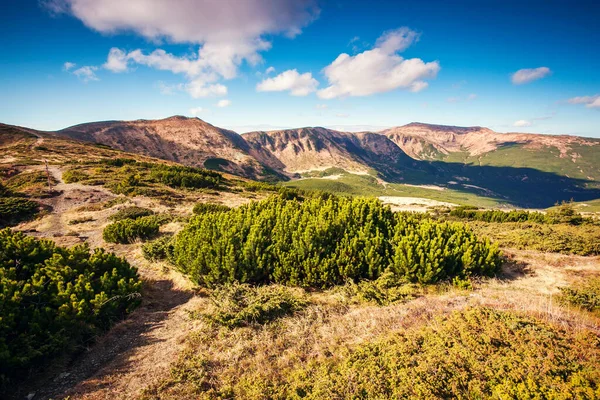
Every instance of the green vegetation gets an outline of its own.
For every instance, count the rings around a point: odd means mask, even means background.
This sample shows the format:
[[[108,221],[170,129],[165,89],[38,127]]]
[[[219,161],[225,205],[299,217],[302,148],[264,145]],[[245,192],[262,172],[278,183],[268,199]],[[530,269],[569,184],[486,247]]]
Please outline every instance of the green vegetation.
[[[270,398],[342,399],[411,398],[423,399],[440,398],[551,398],[556,399],[579,398],[595,398],[600,396],[600,372],[597,367],[600,360],[600,349],[593,344],[599,339],[593,334],[574,335],[535,319],[488,309],[471,309],[437,321],[437,323],[413,329],[358,346],[342,355],[325,359],[289,373],[289,381],[263,387]],[[252,392],[240,384],[236,389]]]
[[[39,213],[40,207],[38,203],[21,197],[0,197],[0,228],[12,226],[21,222],[29,220],[35,217]]]
[[[142,245],[142,253],[147,260],[152,261],[164,260],[172,256],[173,251],[172,236],[164,236],[153,241],[148,242]]]
[[[364,280],[357,283],[350,281],[345,285],[338,289],[352,303],[370,303],[382,306],[408,301],[417,297],[419,291],[416,285],[408,284],[398,284],[398,280],[392,271],[384,272],[378,279],[372,281]]]
[[[473,221],[479,221],[499,223],[512,222],[530,222],[546,224],[561,224],[579,225],[583,223],[594,224],[598,222],[591,218],[585,218],[576,211],[572,203],[563,203],[549,210],[545,213],[520,210],[505,211],[497,210],[479,210],[475,208],[466,206],[457,207],[449,211],[449,216]]]
[[[131,207],[126,207],[118,211],[114,214],[109,217],[109,220],[114,221],[118,221],[126,219],[136,219],[142,217],[153,215],[155,213],[151,210],[146,208],[135,206],[129,206]]]
[[[240,282],[255,283],[276,283],[309,287],[325,287],[343,283],[349,280],[376,279],[386,270],[392,271],[398,281],[427,284],[449,279],[468,280],[471,275],[492,275],[500,265],[499,251],[486,240],[480,240],[463,224],[431,221],[413,214],[395,214],[376,200],[340,198],[328,195],[307,198],[302,201],[273,196],[263,202],[255,202],[224,213],[206,213],[196,216],[176,237],[173,244],[173,261],[196,282],[206,285]]]
[[[63,173],[63,179],[67,182],[78,182],[88,185],[103,185],[115,193],[130,196],[142,195],[166,200],[171,201],[185,197],[178,191],[202,190],[219,188],[226,182],[220,173],[204,169],[159,163],[138,161],[127,158],[114,158],[85,163],[74,166]]]
[[[600,315],[600,277],[594,277],[588,280],[587,280],[579,285],[561,288],[561,299],[567,303],[591,312],[594,312]]]
[[[490,238],[495,243],[501,247],[506,247],[524,250],[535,250],[545,252],[582,255],[583,256],[600,255],[600,226],[587,224],[576,226],[565,224],[539,224],[530,222],[514,223],[489,223],[473,221],[469,225],[476,234]]]
[[[323,312],[315,308],[305,313],[315,313],[316,323],[309,328],[327,330],[314,337],[301,324],[310,321],[305,319],[290,321],[284,327],[268,325],[252,331],[229,331],[224,328],[205,329],[196,333],[167,378],[145,392],[144,399],[175,399],[179,398],[222,399],[412,399],[592,399],[600,397],[600,348],[596,345],[600,337],[590,331],[576,332],[537,319],[512,312],[497,311],[485,308],[473,308],[438,317],[429,323],[418,323],[407,328],[392,326],[390,331],[374,338],[350,343],[336,341],[338,337]],[[274,351],[262,350],[263,343],[276,347]],[[234,353],[229,359],[223,353]],[[312,343],[316,339],[327,343]],[[300,334],[289,333],[300,329]],[[302,335],[311,335],[307,340]]]
[[[210,212],[226,212],[230,210],[231,208],[227,206],[222,204],[208,203],[197,203],[193,208],[193,213],[196,214],[202,214]]]
[[[55,246],[52,241],[40,240],[4,228],[0,233],[0,379],[7,383],[10,379],[21,377],[31,368],[36,368],[58,355],[73,352],[98,333],[106,329],[133,309],[137,304],[141,285],[136,270],[123,259],[99,249],[90,252],[88,246],[76,246],[69,249]]]
[[[236,283],[229,286],[219,287],[212,291],[210,298],[213,304],[212,312],[201,315],[211,322],[231,328],[268,323],[301,310],[306,306],[307,302],[302,290],[289,288],[275,285],[254,287],[249,285]]]
[[[124,244],[129,244],[134,242],[137,240],[146,240],[158,235],[160,223],[155,216],[146,216],[134,220],[132,219],[123,219],[110,224],[105,227],[103,233],[103,238],[106,242]]]
[[[94,218],[92,217],[80,217],[82,218],[77,218],[72,220],[67,223],[70,225],[75,225],[84,223],[94,221]]]

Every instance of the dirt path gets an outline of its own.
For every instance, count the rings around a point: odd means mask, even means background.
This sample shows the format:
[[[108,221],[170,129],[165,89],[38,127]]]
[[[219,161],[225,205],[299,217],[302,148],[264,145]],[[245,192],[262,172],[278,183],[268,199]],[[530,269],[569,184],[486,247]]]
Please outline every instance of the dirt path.
[[[17,389],[12,398],[17,399],[61,399],[69,396],[69,400],[80,399],[127,399],[137,397],[143,389],[165,374],[181,350],[181,343],[194,327],[194,321],[189,316],[189,312],[197,309],[204,299],[196,295],[190,282],[178,272],[170,270],[164,264],[147,262],[141,255],[141,244],[127,245],[110,245],[102,241],[101,233],[114,209],[100,209],[93,211],[80,211],[83,207],[114,198],[114,194],[103,188],[63,182],[61,169],[51,165],[48,170],[58,183],[53,189],[60,191],[60,195],[41,201],[52,207],[52,211],[41,219],[19,225],[17,229],[26,231],[33,236],[50,238],[62,245],[71,245],[85,240],[92,247],[102,246],[126,258],[133,265],[137,267],[144,282],[142,304],[125,320],[115,326],[111,330],[71,363],[63,362],[50,370],[48,375]],[[68,221],[78,217],[90,217],[91,221],[71,226]],[[136,198],[132,203],[148,205],[145,200]]]

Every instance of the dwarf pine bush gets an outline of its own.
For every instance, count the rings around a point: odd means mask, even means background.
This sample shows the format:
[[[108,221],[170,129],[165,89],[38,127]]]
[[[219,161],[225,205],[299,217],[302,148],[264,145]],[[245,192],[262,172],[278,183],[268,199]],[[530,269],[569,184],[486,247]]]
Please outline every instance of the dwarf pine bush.
[[[492,275],[500,265],[499,250],[487,241],[478,240],[465,225],[434,222],[412,214],[394,214],[377,200],[328,196],[307,197],[303,201],[273,196],[266,200],[249,204],[225,213],[204,213],[192,218],[191,223],[177,235],[173,243],[173,261],[197,282],[208,285],[237,282],[258,283],[274,283],[312,287],[326,287],[350,281],[377,279],[384,271],[391,270],[397,278],[408,282],[431,283],[454,277],[467,278],[472,275]]]
[[[107,242],[113,243],[128,244],[133,242],[139,239],[144,240],[152,238],[158,234],[160,224],[155,216],[147,216],[134,219],[125,219],[117,221],[106,226],[103,231],[103,239]]]
[[[129,312],[137,305],[141,284],[136,269],[125,260],[101,249],[90,250],[85,244],[69,248],[57,247],[52,241],[39,240],[8,229],[0,230],[0,381],[7,382],[32,367],[38,367],[55,356],[75,350],[96,334],[106,329]]]

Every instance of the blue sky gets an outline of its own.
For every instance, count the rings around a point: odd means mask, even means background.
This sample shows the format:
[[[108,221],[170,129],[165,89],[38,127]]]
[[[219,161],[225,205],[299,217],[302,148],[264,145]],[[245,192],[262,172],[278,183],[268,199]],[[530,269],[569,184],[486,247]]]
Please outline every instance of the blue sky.
[[[351,129],[400,125],[414,121],[465,126],[479,125],[502,131],[575,134],[600,138],[600,28],[600,1],[373,1],[369,2],[293,0],[177,0],[34,0],[4,1],[0,21],[0,46],[4,52],[0,66],[0,122],[51,130],[89,121],[119,119],[153,119],[176,115],[197,116],[217,126],[243,130],[273,127],[328,126]]]

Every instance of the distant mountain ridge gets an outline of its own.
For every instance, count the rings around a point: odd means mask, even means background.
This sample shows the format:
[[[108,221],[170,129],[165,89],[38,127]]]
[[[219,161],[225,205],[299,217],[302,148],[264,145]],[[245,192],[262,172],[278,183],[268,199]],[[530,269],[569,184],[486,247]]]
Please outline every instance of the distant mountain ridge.
[[[102,144],[121,150],[177,162],[187,165],[215,169],[259,180],[281,180],[294,179],[331,169],[362,175],[370,175],[382,181],[420,185],[433,185],[472,192],[508,200],[518,196],[523,204],[536,204],[545,196],[553,201],[572,198],[594,198],[590,190],[600,189],[600,140],[566,135],[558,136],[518,133],[498,133],[483,127],[461,127],[413,123],[376,132],[345,132],[319,127],[250,132],[240,135],[232,131],[214,126],[197,118],[175,116],[160,120],[114,121],[87,123],[44,134]],[[538,199],[527,203],[529,197]]]

